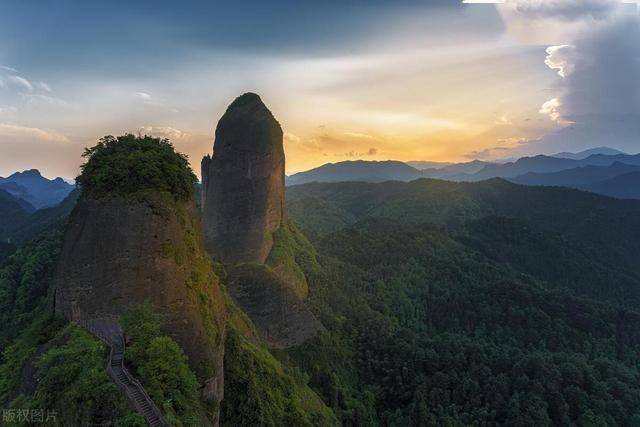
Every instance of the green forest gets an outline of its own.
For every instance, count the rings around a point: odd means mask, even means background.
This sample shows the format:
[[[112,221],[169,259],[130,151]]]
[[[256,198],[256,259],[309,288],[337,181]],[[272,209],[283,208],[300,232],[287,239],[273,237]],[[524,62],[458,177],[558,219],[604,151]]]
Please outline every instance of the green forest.
[[[412,182],[308,184],[287,189],[290,226],[281,233],[268,264],[288,266],[295,290],[324,327],[320,334],[293,348],[269,349],[260,340],[253,324],[225,292],[227,317],[224,363],[224,397],[219,412],[221,425],[303,425],[404,426],[408,425],[603,426],[640,426],[640,238],[640,202],[616,200],[577,191],[557,188],[521,187],[498,179],[471,184],[420,179]],[[9,252],[0,267],[0,400],[4,408],[52,408],[58,412],[57,425],[86,425],[94,423],[123,426],[144,425],[144,419],[132,412],[104,371],[108,348],[81,328],[54,315],[53,280],[66,220],[57,216],[57,224]],[[199,383],[183,350],[164,330],[162,316],[149,305],[134,306],[120,321],[128,339],[125,361],[173,425],[201,425],[208,404],[199,398]],[[142,141],[141,149],[156,153],[137,179],[154,182],[140,191],[168,191],[178,199],[194,198],[193,176],[179,157],[164,155],[173,149],[161,140]],[[86,165],[80,179],[91,197],[104,197],[107,187],[126,198],[135,195],[126,182],[112,182],[113,177],[94,176]],[[104,140],[87,155],[114,166],[138,162],[137,154],[112,147],[131,141]],[[214,262],[213,270],[225,289],[229,267]]]

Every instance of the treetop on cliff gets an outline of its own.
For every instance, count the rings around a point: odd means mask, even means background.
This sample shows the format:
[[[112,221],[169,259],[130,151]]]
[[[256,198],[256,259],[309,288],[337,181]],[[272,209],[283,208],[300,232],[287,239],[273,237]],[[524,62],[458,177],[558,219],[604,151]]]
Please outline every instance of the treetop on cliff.
[[[197,179],[190,167],[186,155],[176,152],[169,140],[146,135],[140,136],[126,134],[118,137],[108,136],[101,138],[97,145],[86,149],[83,155],[87,160],[81,167],[81,172],[76,181],[82,190],[83,194],[98,198],[110,195],[130,195],[144,191],[152,191],[169,192],[177,199],[185,200],[192,197],[194,185]]]

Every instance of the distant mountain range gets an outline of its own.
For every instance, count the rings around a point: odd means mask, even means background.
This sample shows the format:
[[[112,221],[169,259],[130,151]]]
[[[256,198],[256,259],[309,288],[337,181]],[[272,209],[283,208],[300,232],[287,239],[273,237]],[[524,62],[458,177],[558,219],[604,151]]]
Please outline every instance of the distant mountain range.
[[[372,182],[395,181],[410,181],[420,178],[440,179],[459,182],[463,181],[474,182],[494,178],[503,178],[519,184],[530,185],[562,186],[580,189],[620,198],[638,198],[640,191],[636,187],[638,175],[634,172],[640,172],[640,155],[631,155],[606,147],[599,147],[576,153],[559,153],[551,156],[543,155],[521,158],[507,163],[495,163],[477,160],[469,162],[451,164],[425,161],[414,161],[406,163],[395,161],[374,162],[370,161],[350,161],[326,164],[314,169],[287,177],[287,185],[295,185],[313,182],[338,182],[353,181]]]
[[[607,147],[598,147],[596,148],[589,149],[577,153],[565,152],[558,153],[553,155],[552,157],[564,158],[578,160],[584,159],[590,156],[596,154],[611,155],[624,154],[628,154],[619,150]]]
[[[79,190],[75,190],[70,193],[58,204],[54,206],[36,210],[32,205],[25,201],[14,196],[6,191],[0,189],[0,243],[0,252],[7,253],[7,244],[20,244],[26,242],[39,233],[56,225],[70,214],[76,202],[79,195]],[[0,255],[0,261],[4,258]]]
[[[52,180],[43,177],[39,171],[35,169],[31,169],[23,172],[17,172],[6,178],[0,177],[0,189],[19,199],[29,203],[32,210],[55,206],[68,196],[75,187],[59,177]]]
[[[337,163],[329,163],[313,169],[286,177],[286,185],[293,185],[303,184],[309,182],[339,182],[350,181],[381,182],[394,180],[403,181],[410,181],[422,177],[421,171],[405,163],[398,161],[346,161]]]

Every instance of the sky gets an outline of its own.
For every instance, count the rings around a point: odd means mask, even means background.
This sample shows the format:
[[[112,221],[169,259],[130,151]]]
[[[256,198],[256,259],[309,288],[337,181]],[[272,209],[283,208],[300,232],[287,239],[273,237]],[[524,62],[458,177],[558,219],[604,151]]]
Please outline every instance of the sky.
[[[636,2],[617,0],[395,0],[311,1],[307,0],[181,1],[156,0],[93,2],[82,0],[3,0],[0,4],[0,177],[22,169],[39,168],[45,176],[72,178],[77,175],[84,147],[93,146],[101,136],[129,132],[168,137],[178,150],[188,155],[197,174],[202,156],[212,151],[215,125],[232,99],[247,91],[258,93],[284,128],[287,174],[329,163],[347,160],[427,160],[442,161],[497,160],[535,154],[574,151],[604,145],[635,153],[640,151],[640,19]]]

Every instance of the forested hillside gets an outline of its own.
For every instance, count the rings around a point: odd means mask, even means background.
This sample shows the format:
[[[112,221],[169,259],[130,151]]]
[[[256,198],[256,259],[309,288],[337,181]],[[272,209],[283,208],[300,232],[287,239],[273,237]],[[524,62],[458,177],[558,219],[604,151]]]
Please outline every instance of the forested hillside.
[[[286,350],[266,350],[249,319],[230,300],[225,359],[225,390],[220,421],[223,426],[246,423],[312,425],[328,425],[337,421],[344,425],[638,425],[640,421],[640,335],[638,243],[640,204],[567,189],[525,187],[498,180],[469,184],[422,180],[412,182],[313,184],[288,188],[288,217],[311,239],[311,244],[282,243],[307,279],[309,294],[305,302],[324,327],[320,333],[303,344]],[[0,268],[0,304],[3,308],[0,397],[11,408],[42,405],[56,407],[64,423],[81,420],[136,425],[142,420],[127,407],[102,369],[108,355],[104,346],[84,332],[51,315],[51,280],[62,233],[52,229],[19,248]],[[148,312],[144,321],[124,322],[132,341],[129,362],[172,420],[188,425],[202,410],[195,395],[192,373],[179,346],[159,332]],[[228,267],[214,264],[223,285],[228,286]],[[149,350],[153,341],[158,353]],[[36,375],[45,380],[34,384]]]
[[[345,423],[402,425],[417,424],[592,425],[636,425],[640,420],[640,372],[640,315],[637,310],[640,284],[636,250],[640,205],[569,190],[521,187],[497,179],[475,184],[457,184],[421,179],[410,183],[308,185],[289,188],[289,214],[313,235],[323,269],[309,272],[312,307],[328,330],[326,334],[291,353],[291,359],[311,375],[311,382]],[[327,224],[324,215],[337,220]]]

